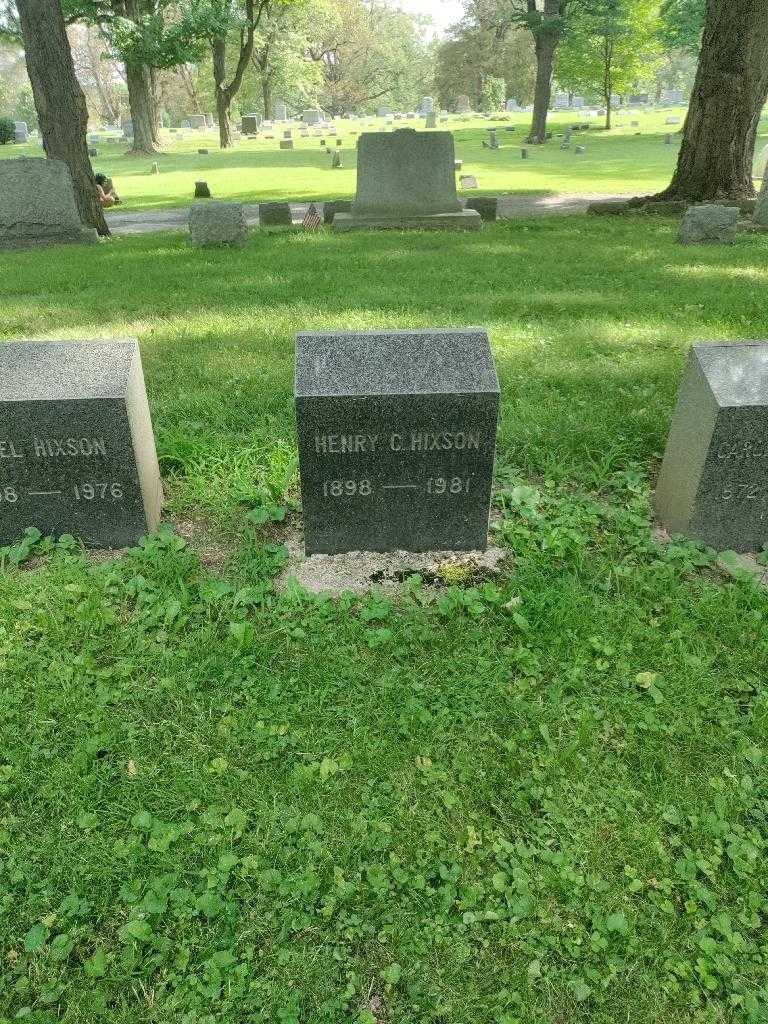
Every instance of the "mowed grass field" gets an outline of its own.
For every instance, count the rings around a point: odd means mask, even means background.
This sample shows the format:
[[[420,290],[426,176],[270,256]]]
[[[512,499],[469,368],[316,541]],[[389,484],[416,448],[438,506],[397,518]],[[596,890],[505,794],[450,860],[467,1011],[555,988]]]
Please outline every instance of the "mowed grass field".
[[[440,128],[454,131],[457,157],[464,161],[462,173],[476,175],[480,193],[516,192],[637,194],[661,190],[669,181],[676,162],[680,126],[665,126],[667,116],[685,117],[683,108],[651,112],[629,111],[616,115],[616,126],[608,133],[601,129],[602,119],[589,118],[582,112],[552,112],[549,125],[555,135],[574,123],[590,123],[589,131],[575,136],[571,151],[561,151],[557,136],[546,147],[529,147],[529,159],[521,160],[520,150],[530,125],[530,114],[510,114],[508,121],[493,122],[477,117],[465,120],[453,116]],[[329,156],[315,136],[301,140],[294,125],[294,151],[279,150],[283,126],[276,124],[272,138],[241,139],[231,151],[219,151],[217,132],[187,131],[183,141],[166,131],[164,151],[156,158],[126,157],[126,144],[115,140],[96,144],[100,154],[92,160],[95,169],[112,176],[125,203],[117,212],[159,209],[192,203],[195,180],[206,179],[215,198],[250,202],[284,200],[321,200],[354,196],[357,136],[351,131],[380,130],[385,122],[375,119],[351,123],[337,122],[344,168],[332,170]],[[0,157],[41,154],[39,146],[0,146]],[[496,152],[481,147],[490,125],[496,125],[502,149]],[[762,174],[760,154],[768,141],[768,124],[763,123],[756,151],[755,174]],[[413,121],[395,122],[395,126],[423,128],[424,118]],[[335,138],[327,137],[328,151],[336,149]],[[575,145],[586,145],[586,154],[576,155]],[[671,147],[664,144],[666,133],[675,135]],[[152,174],[152,162],[159,164],[160,174]],[[198,148],[208,148],[208,155],[198,155]]]
[[[276,1021],[282,1024],[493,1024],[761,1022],[768,1008],[767,593],[716,570],[713,553],[686,542],[657,543],[649,500],[687,348],[694,339],[768,338],[768,238],[742,235],[733,248],[681,248],[671,221],[571,217],[498,224],[477,235],[255,232],[243,251],[194,251],[181,235],[114,239],[99,246],[2,254],[0,325],[3,339],[139,336],[168,500],[165,531],[116,559],[93,558],[68,539],[56,544],[31,535],[0,554],[0,1019],[52,1024]],[[494,541],[509,550],[508,568],[496,579],[450,578],[435,588],[413,577],[402,597],[319,599],[273,589],[298,504],[292,386],[293,336],[300,329],[468,325],[488,327],[503,389],[494,505]]]

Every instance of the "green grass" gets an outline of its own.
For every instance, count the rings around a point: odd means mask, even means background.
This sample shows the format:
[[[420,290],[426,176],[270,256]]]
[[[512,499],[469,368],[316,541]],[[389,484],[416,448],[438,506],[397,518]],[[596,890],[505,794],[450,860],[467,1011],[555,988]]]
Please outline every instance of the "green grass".
[[[99,156],[93,160],[95,169],[111,175],[125,203],[118,212],[159,209],[192,203],[195,180],[205,178],[215,198],[251,202],[291,199],[320,200],[353,196],[355,188],[355,138],[342,123],[338,129],[343,140],[344,169],[333,171],[318,138],[301,139],[295,131],[295,151],[279,151],[280,127],[274,130],[275,139],[241,140],[232,151],[221,152],[215,132],[188,132],[182,143],[166,132],[167,149],[157,158],[161,174],[151,174],[152,159],[125,156],[125,143],[98,144]],[[574,137],[574,145],[582,141],[588,149],[584,156],[559,149],[557,137],[547,147],[530,147],[528,161],[520,160],[521,142],[529,126],[529,115],[512,114],[508,123],[516,127],[515,135],[504,132],[504,122],[498,122],[498,134],[504,148],[496,152],[481,148],[489,122],[476,118],[465,121],[453,117],[448,125],[455,134],[457,156],[464,160],[463,172],[477,176],[481,192],[564,192],[634,194],[661,190],[670,180],[679,147],[664,145],[664,134],[679,130],[663,123],[671,113],[684,117],[682,108],[649,113],[635,112],[620,115],[612,132],[602,131],[596,118],[584,138]],[[552,113],[549,125],[554,133],[561,132],[567,125],[588,120],[575,113]],[[0,146],[0,157],[40,154],[40,150],[31,146]],[[763,126],[756,152],[758,158],[768,138],[768,127]],[[209,155],[198,155],[197,148],[209,148]],[[640,128],[631,127],[631,121],[639,121]],[[424,125],[422,120],[402,124]],[[335,148],[334,139],[328,139],[329,148]]]
[[[688,344],[696,338],[768,337],[768,238],[742,235],[734,248],[680,248],[669,222],[575,217],[495,225],[479,235],[254,233],[244,251],[195,251],[179,236],[115,239],[98,247],[3,254],[0,325],[3,337],[140,337],[172,522],[195,517],[231,554],[215,573],[169,531],[115,561],[96,561],[66,542],[4,552],[0,572],[0,1018],[76,1022],[372,1024],[379,998],[397,1024],[519,1024],[764,1021],[767,1005],[766,593],[715,572],[711,554],[685,542],[662,547],[652,539],[649,495]],[[254,531],[246,513],[269,499],[296,513],[295,438],[292,405],[292,338],[297,329],[484,324],[490,331],[503,391],[496,494],[497,540],[511,550],[514,565],[496,582],[431,591],[415,582],[404,598],[321,601],[273,592],[271,580],[282,559],[280,527]]]

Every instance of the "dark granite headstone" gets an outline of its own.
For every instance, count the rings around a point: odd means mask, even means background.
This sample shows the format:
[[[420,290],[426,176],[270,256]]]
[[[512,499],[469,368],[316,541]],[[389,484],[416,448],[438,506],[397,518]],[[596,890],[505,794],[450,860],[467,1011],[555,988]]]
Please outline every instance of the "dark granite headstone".
[[[261,227],[272,226],[290,226],[293,222],[291,209],[289,203],[269,202],[269,203],[259,203],[259,222]]]
[[[194,198],[211,198],[211,193],[207,182],[201,180],[196,182],[195,183]]]
[[[162,489],[138,344],[133,340],[114,342],[14,342],[0,346],[0,544],[10,543],[32,525],[47,535],[74,534],[91,547],[120,547],[135,544],[140,537],[158,525],[162,503]]]
[[[655,496],[655,504],[660,521],[669,531],[699,540],[719,550],[760,551],[768,539],[768,341],[725,344],[697,344],[692,347],[679,395]]]
[[[482,328],[402,331],[311,333],[297,335],[295,386],[306,553],[336,553],[355,550],[385,551],[468,550],[486,548],[500,390],[487,334]]]

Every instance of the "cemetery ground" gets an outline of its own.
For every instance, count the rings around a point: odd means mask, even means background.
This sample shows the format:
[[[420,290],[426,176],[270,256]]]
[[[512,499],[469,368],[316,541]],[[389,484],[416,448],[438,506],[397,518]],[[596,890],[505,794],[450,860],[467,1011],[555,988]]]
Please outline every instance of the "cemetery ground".
[[[531,115],[511,113],[505,121],[453,118],[437,127],[454,131],[457,157],[463,160],[462,174],[476,175],[480,192],[633,194],[659,191],[668,184],[677,158],[680,125],[666,126],[667,116],[685,117],[682,108],[650,112],[628,111],[616,116],[616,126],[608,133],[601,129],[601,119],[585,117],[584,111],[554,112],[549,124],[556,137],[545,147],[528,146],[529,158],[522,161],[520,153]],[[231,151],[218,150],[218,133],[187,130],[182,141],[165,130],[163,152],[155,157],[126,156],[127,144],[113,134],[110,141],[95,143],[99,155],[91,159],[95,169],[113,177],[124,204],[106,215],[167,209],[192,204],[195,180],[206,179],[215,199],[248,202],[293,200],[302,201],[353,197],[355,189],[355,149],[357,138],[350,130],[380,130],[385,122],[375,119],[369,122],[336,122],[345,167],[331,170],[329,157],[316,135],[303,140],[293,124],[294,151],[282,151],[278,148],[284,125],[277,123],[270,138],[242,138]],[[589,131],[573,134],[571,150],[560,150],[558,134],[574,123],[590,124]],[[42,154],[39,145],[0,146],[0,158]],[[495,126],[502,149],[495,151],[482,148],[489,127]],[[768,126],[763,123],[756,151],[758,159],[768,139]],[[394,122],[393,127],[423,127],[424,118]],[[328,152],[336,149],[336,138],[325,133]],[[584,155],[573,152],[578,144],[587,146]],[[671,132],[674,144],[665,146],[664,137]],[[155,161],[161,173],[151,173]],[[757,159],[755,173],[763,174]],[[516,128],[514,133],[505,132],[507,126]],[[207,155],[197,153],[200,148],[209,150]]]
[[[0,311],[3,338],[139,337],[168,499],[166,531],[118,557],[84,554],[74,542],[28,538],[0,555],[0,871],[0,1019],[73,1022],[459,1022],[469,1024],[759,1021],[768,1007],[766,976],[766,591],[718,569],[713,551],[655,536],[649,499],[688,345],[696,339],[768,338],[766,237],[740,236],[735,247],[682,248],[675,241],[677,223],[657,219],[574,217],[490,225],[480,235],[254,232],[243,251],[197,251],[180,235],[122,238],[99,246],[3,253]],[[402,597],[320,598],[273,589],[298,503],[292,387],[293,338],[298,329],[487,326],[500,373],[502,412],[494,502],[494,541],[509,549],[510,563],[497,578],[408,579]]]

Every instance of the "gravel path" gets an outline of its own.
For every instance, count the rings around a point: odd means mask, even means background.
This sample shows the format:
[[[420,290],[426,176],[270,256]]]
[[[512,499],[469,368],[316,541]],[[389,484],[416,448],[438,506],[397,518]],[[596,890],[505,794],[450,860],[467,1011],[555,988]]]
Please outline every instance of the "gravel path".
[[[585,193],[576,194],[566,193],[558,194],[550,193],[503,194],[500,198],[499,216],[508,218],[585,213],[590,202],[624,198],[613,194]],[[157,232],[186,230],[188,207],[151,212],[115,212],[107,214],[107,220],[111,230],[115,235],[133,235]],[[246,216],[249,226],[258,225],[258,204],[245,204]],[[291,203],[294,222],[302,220],[309,203]],[[323,203],[316,203],[319,210]]]

